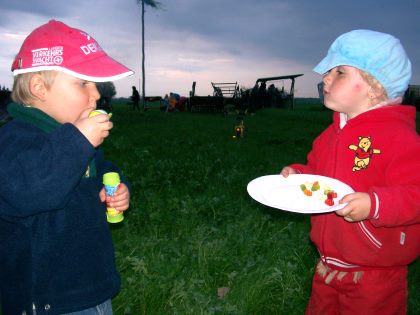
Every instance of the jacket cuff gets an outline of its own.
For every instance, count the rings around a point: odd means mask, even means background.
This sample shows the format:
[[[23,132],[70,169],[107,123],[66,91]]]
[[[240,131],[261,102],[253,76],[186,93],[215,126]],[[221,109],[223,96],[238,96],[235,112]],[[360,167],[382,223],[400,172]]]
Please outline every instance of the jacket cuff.
[[[373,191],[371,190],[368,192],[370,197],[371,202],[371,206],[369,215],[368,219],[372,219],[376,220],[379,219],[379,200],[377,194]]]
[[[288,166],[292,168],[296,171],[297,174],[303,174],[305,173],[304,169],[304,165],[300,164],[292,164]]]

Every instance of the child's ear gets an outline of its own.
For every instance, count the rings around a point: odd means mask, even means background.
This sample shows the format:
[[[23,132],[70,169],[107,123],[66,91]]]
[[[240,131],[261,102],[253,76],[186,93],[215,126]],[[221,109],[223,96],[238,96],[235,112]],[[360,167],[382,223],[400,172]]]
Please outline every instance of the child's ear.
[[[30,91],[33,96],[41,101],[45,101],[46,98],[47,88],[44,81],[42,76],[38,74],[34,74],[30,79],[29,84]]]
[[[377,97],[375,88],[371,85],[370,84],[368,91],[368,97],[371,99],[375,99]]]
[[[376,99],[380,101],[382,101],[386,99],[385,94],[386,93],[384,89],[380,83],[378,82],[374,82],[371,86],[368,93],[370,99]]]

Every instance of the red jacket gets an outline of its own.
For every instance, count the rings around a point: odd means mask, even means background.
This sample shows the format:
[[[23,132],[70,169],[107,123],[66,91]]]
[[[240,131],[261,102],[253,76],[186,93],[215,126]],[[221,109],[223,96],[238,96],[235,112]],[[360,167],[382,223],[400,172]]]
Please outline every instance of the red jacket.
[[[402,105],[392,105],[368,111],[348,121],[344,127],[340,129],[340,114],[334,113],[333,123],[314,141],[312,150],[309,154],[307,165],[295,164],[291,166],[302,173],[314,174],[333,177],[349,185],[357,192],[369,192],[371,199],[371,210],[369,219],[355,223],[349,223],[334,213],[320,214],[311,216],[311,238],[317,247],[324,262],[335,269],[352,271],[376,268],[383,268],[408,265],[420,255],[420,138],[416,131],[414,107]]]

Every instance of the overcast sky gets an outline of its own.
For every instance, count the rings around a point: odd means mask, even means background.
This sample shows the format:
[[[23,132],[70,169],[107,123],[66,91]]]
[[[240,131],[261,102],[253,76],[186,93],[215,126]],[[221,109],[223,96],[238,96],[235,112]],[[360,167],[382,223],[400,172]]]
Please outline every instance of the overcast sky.
[[[296,96],[301,97],[317,96],[316,84],[320,81],[320,76],[312,72],[313,67],[323,58],[333,40],[341,34],[354,29],[369,29],[389,33],[399,38],[405,48],[413,66],[412,84],[420,84],[420,24],[419,20],[420,0],[334,0],[169,0],[160,0],[163,7],[157,10],[147,7],[146,12],[146,95],[163,95],[172,91],[188,97],[193,80],[197,82],[196,95],[207,95],[212,93],[211,82],[237,82],[242,87],[251,88],[258,78],[303,73],[296,81]],[[141,86],[141,9],[136,0],[69,0],[65,1],[49,0],[36,1],[26,0],[0,0],[0,86],[12,87],[10,65],[24,38],[35,28],[45,23],[50,19],[56,19],[87,32],[98,41],[107,53],[136,72],[134,76],[115,82],[118,96],[130,96],[132,85]],[[290,82],[274,82],[279,87],[289,88]]]

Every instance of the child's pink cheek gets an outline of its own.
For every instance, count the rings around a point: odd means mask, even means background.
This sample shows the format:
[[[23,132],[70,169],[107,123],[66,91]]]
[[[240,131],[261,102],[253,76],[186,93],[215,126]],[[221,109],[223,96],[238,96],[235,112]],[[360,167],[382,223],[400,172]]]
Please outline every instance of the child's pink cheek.
[[[357,92],[361,90],[361,85],[359,84],[355,84],[353,89],[355,89],[353,90]]]

